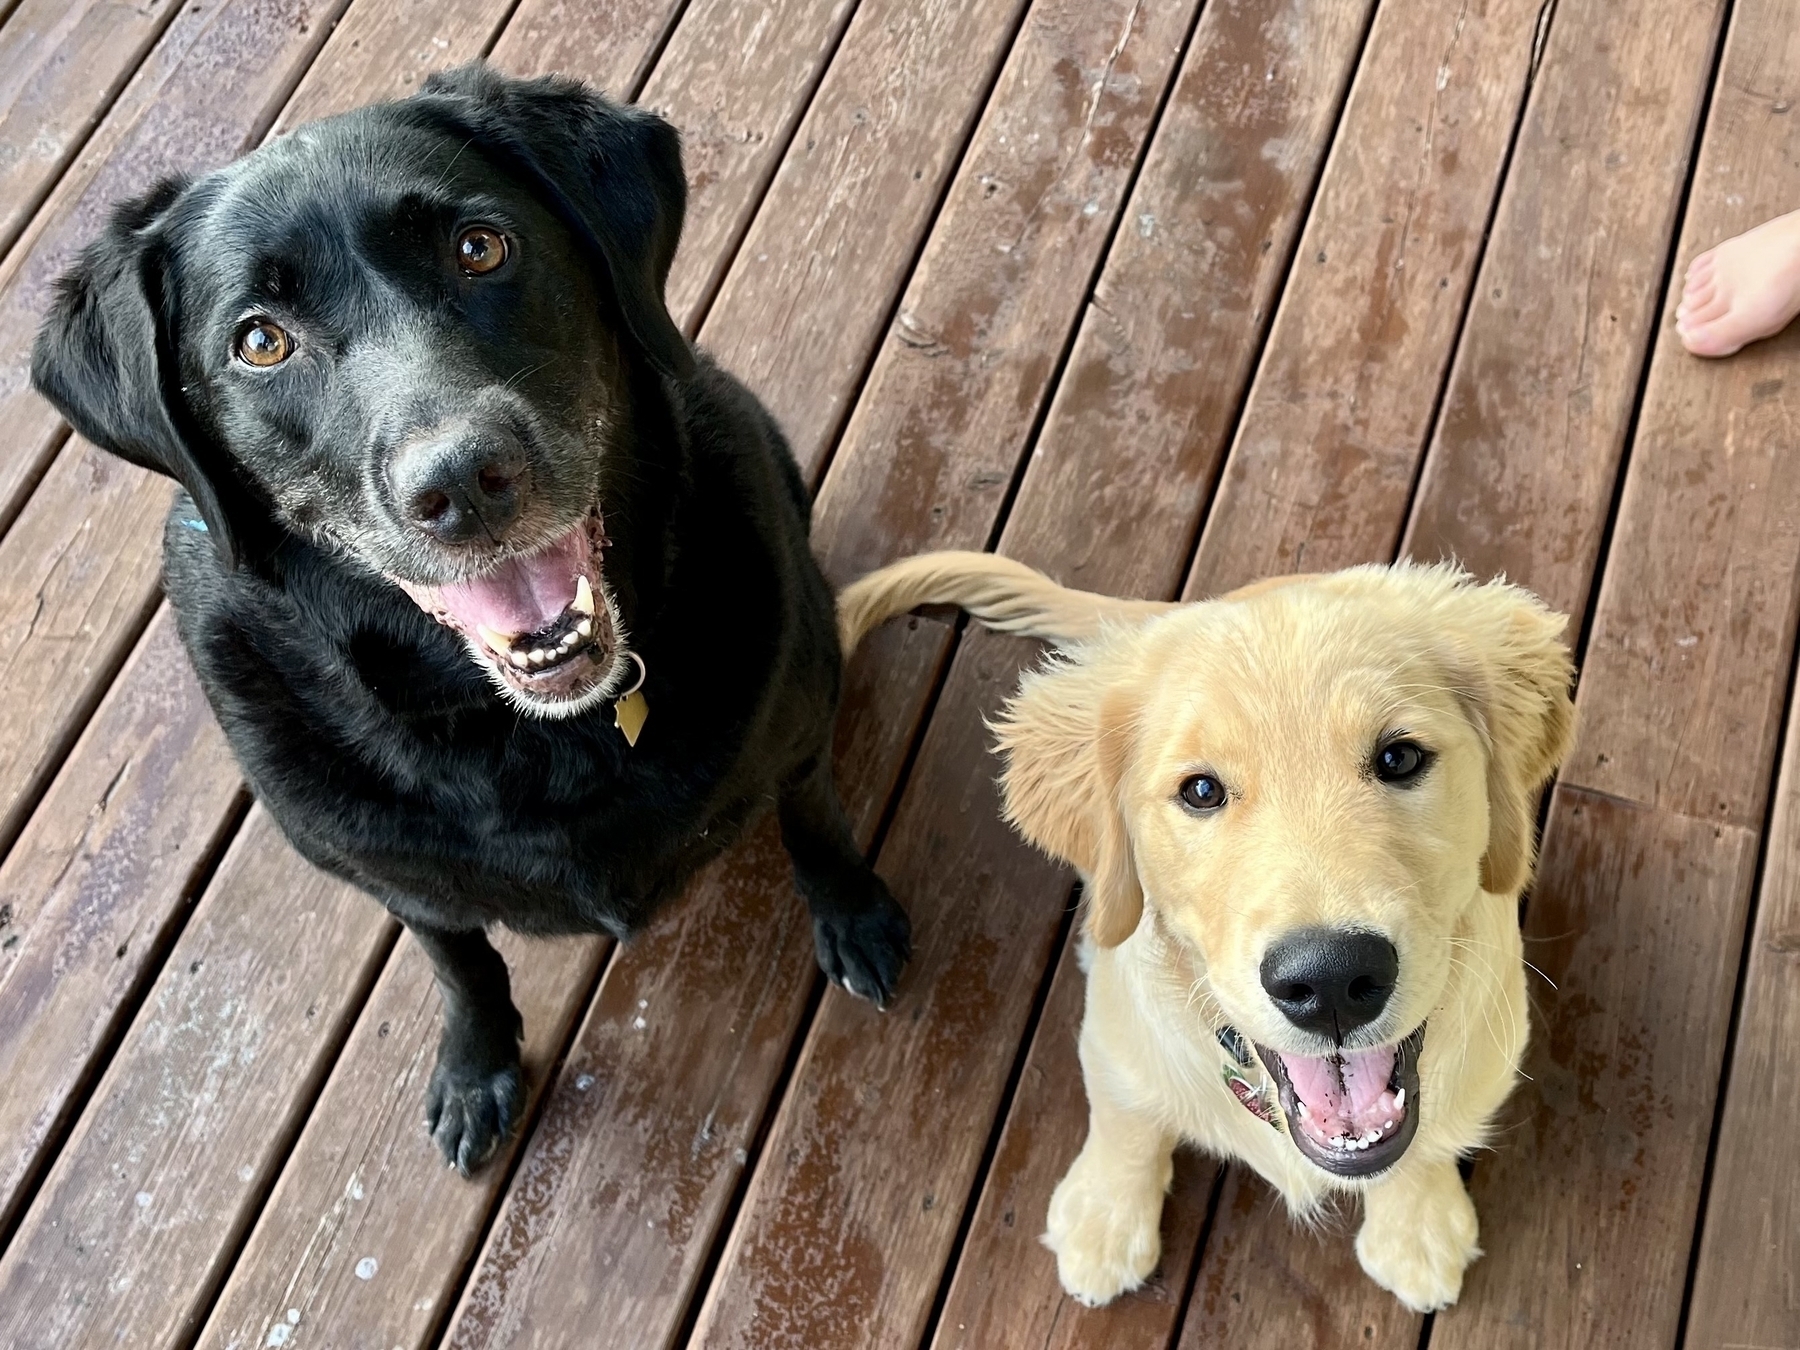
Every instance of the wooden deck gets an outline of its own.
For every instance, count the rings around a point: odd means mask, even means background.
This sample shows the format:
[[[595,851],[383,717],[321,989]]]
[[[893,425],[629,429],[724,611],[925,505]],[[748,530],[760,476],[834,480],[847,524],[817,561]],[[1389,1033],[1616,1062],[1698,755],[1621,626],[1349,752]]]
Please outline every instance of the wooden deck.
[[[1800,723],[1789,717],[1800,588],[1800,332],[1716,364],[1685,357],[1672,337],[1670,280],[1699,248],[1800,203],[1800,0],[0,0],[0,1324],[0,1347],[32,1347],[1022,1347],[1797,1347],[1800,1335]],[[1529,1076],[1472,1175],[1485,1249],[1453,1311],[1417,1318],[1360,1275],[1346,1218],[1322,1237],[1293,1229],[1256,1180],[1181,1156],[1156,1283],[1100,1313],[1064,1300],[1037,1233],[1084,1128],[1068,875],[1021,846],[999,820],[981,725],[1033,648],[924,616],[888,628],[852,663],[839,775],[860,836],[914,919],[918,954],[889,1015],[822,988],[782,854],[764,829],[639,943],[509,941],[534,1099],[520,1140],[471,1183],[442,1168],[419,1123],[439,1012],[425,960],[375,904],[303,866],[248,797],[189,673],[158,593],[158,543],[169,488],[74,439],[26,385],[27,349],[51,279],[119,197],[170,171],[210,167],[298,122],[414,88],[427,71],[484,53],[513,73],[569,72],[665,112],[685,134],[693,203],[670,294],[678,319],[775,410],[817,495],[816,545],[834,582],[925,547],[996,548],[1091,589],[1199,597],[1270,572],[1446,553],[1531,586],[1574,615],[1582,662],[1580,743],[1547,807],[1543,864],[1523,921],[1536,976]]]

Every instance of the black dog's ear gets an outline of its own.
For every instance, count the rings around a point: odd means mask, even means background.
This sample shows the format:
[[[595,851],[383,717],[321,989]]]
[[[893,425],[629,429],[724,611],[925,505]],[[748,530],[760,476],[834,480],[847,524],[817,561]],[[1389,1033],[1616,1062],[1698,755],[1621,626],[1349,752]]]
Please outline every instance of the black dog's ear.
[[[545,202],[604,263],[625,323],[650,362],[665,375],[686,379],[695,368],[692,350],[667,310],[664,291],[683,223],[687,193],[678,132],[664,120],[644,110],[617,105],[577,82],[554,77],[515,80],[478,61],[428,78],[420,95],[404,104],[439,122],[449,121],[503,166],[521,175]]]
[[[32,356],[31,381],[78,433],[114,455],[176,479],[190,494],[224,563],[235,568],[241,557],[240,538],[221,498],[234,490],[207,469],[203,440],[183,398],[165,296],[167,253],[158,225],[186,185],[172,178],[116,208],[104,232],[56,282],[54,298],[37,334]]]

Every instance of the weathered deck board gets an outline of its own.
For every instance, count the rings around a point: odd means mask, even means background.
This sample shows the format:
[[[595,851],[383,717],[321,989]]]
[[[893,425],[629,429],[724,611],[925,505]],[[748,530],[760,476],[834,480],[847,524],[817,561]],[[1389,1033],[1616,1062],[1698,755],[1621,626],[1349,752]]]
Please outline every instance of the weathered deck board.
[[[1033,6],[870,371],[814,507],[814,548],[837,586],[900,556],[932,548],[981,548],[994,531],[1068,340],[1087,302],[1089,287],[1199,5],[1191,3],[1097,4],[1058,0]]]
[[[1698,362],[1682,353],[1664,313],[1580,684],[1582,730],[1551,809],[1539,879],[1525,919],[1529,953],[1558,987],[1535,990],[1540,1016],[1509,1146],[1475,1169],[1488,1257],[1474,1268],[1461,1305],[1439,1319],[1433,1339],[1441,1350],[1503,1345],[1666,1345],[1674,1342],[1782,708],[1800,596],[1800,464],[1793,453],[1793,335],[1722,363]],[[1800,191],[1789,130],[1769,112],[1800,54],[1790,6],[1753,0],[1736,4],[1677,257],[1783,208]]]
[[[1584,613],[1645,361],[1661,317],[1656,308],[1723,19],[1723,0],[1649,0],[1626,9],[1603,0],[1559,0],[1470,307],[1401,551],[1426,560],[1454,556],[1478,577],[1504,574],[1576,617]]]
[[[1240,1168],[1230,1168],[1181,1329],[1178,1350],[1205,1350],[1225,1346],[1266,1346],[1292,1350],[1340,1350],[1341,1346],[1370,1350],[1412,1350],[1420,1345],[1420,1319],[1368,1280],[1357,1262],[1353,1245],[1361,1208],[1351,1202],[1324,1217],[1317,1232],[1297,1227],[1280,1198],[1261,1179]]]
[[[696,331],[757,212],[856,6],[855,0],[812,0],[808,3],[744,4],[737,0],[694,0],[639,95],[639,102],[671,119],[681,130],[690,197],[690,213],[666,291],[670,311],[690,334]]]
[[[28,385],[29,351],[53,281],[86,241],[97,235],[116,201],[146,190],[165,176],[222,164],[244,149],[269,125],[349,0],[322,0],[317,6],[298,0],[219,0],[218,4],[188,5],[171,23],[0,266],[0,422],[9,432],[0,449],[0,528],[11,523],[66,436],[66,427]]]
[[[1406,499],[1426,442],[1441,374],[1448,366],[1512,133],[1530,76],[1540,0],[1492,0],[1454,7],[1383,4],[1377,15],[1333,154],[1197,552],[1186,595],[1220,593],[1260,577],[1390,558],[1403,525]]]
[[[969,5],[949,0],[862,0],[769,188],[766,207],[751,225],[699,333],[699,341],[760,396],[783,427],[806,478],[817,480],[918,251],[920,238],[983,106],[985,95],[1001,63],[1026,0]]]
[[[296,1326],[294,1345],[428,1346],[449,1311],[458,1276],[472,1258],[484,1224],[507,1176],[512,1147],[502,1150],[472,1182],[446,1167],[419,1122],[441,1029],[441,1008],[429,961],[411,939],[403,936],[368,1000],[242,1253],[198,1343],[207,1347],[262,1347],[278,1325]],[[528,1093],[541,1092],[611,944],[599,938],[540,943],[502,933],[496,943],[515,971],[514,996],[524,1019],[523,1059]],[[292,893],[306,878],[278,872],[272,885]]]
[[[502,1215],[450,1339],[457,1345],[527,1343],[565,1326],[608,1324],[635,1344],[658,1344],[674,1334],[721,1214],[745,1160],[734,1151],[751,1142],[815,978],[807,926],[791,893],[785,862],[767,839],[731,864],[737,883],[705,882],[667,929],[619,955],[568,1067],[605,1065],[612,1099],[569,1101],[586,1112],[579,1136],[547,1117],[543,1143],[526,1155],[515,1199]],[[1022,249],[1057,248],[1066,236],[1094,233],[1082,207],[1109,198],[1111,215],[1186,26],[1182,5],[1153,5],[1128,33],[1121,22],[1088,32],[1068,22],[1073,9],[1048,3],[1028,17],[931,247],[961,284],[1003,288],[1008,266],[992,249],[994,239],[1014,239]],[[863,759],[864,771],[843,777],[850,810],[867,840],[919,716],[938,654],[920,645],[927,664],[901,660],[906,675],[852,693],[847,754]],[[1059,61],[1097,72],[1123,36],[1120,64],[1088,126],[1092,140],[1123,136],[1130,153],[1093,165],[1076,123],[1042,145],[1012,133],[1049,122],[1068,97],[1047,78]],[[1031,199],[997,199],[969,174],[971,163],[1018,181],[1045,164],[1054,169]],[[662,1151],[659,1130],[706,1141],[691,1160]],[[599,1204],[604,1217],[577,1228],[559,1216]],[[641,1034],[629,1022],[639,1002],[661,1011]],[[1012,429],[1017,455],[1032,417],[1030,407],[1017,411]],[[722,1020],[732,1037],[706,1052],[681,1048],[717,1035]],[[1086,269],[1068,280],[1078,305]],[[729,932],[754,936],[720,952]],[[697,979],[687,968],[698,961],[715,974]],[[669,1216],[669,1222],[637,1223],[645,1215]]]
[[[181,0],[151,0],[136,4],[113,0],[27,0],[11,12],[0,35],[0,257],[7,251],[118,92],[180,8]]]
[[[84,1345],[164,1347],[190,1339],[225,1271],[257,1196],[265,1193],[387,951],[381,937],[396,927],[366,896],[315,873],[270,904],[269,874],[282,871],[290,851],[266,815],[255,811],[188,925],[0,1262],[0,1343],[23,1350],[73,1350]]]
[[[0,684],[9,694],[0,711],[0,848],[17,837],[46,782],[77,737],[158,604],[162,526],[173,490],[169,483],[102,452],[79,437],[71,439],[18,519],[0,540]]]
[[[1459,1305],[1438,1315],[1431,1343],[1439,1350],[1531,1344],[1547,1347],[1673,1346],[1741,939],[1744,905],[1755,874],[1758,832],[1729,822],[1684,815],[1566,784],[1557,787],[1526,924],[1527,953],[1556,989],[1533,980],[1533,1044],[1523,1067],[1528,1076],[1501,1120],[1501,1149],[1478,1160],[1470,1186],[1482,1219],[1483,1259],[1470,1268]]]
[[[1800,723],[1791,718],[1754,927],[1751,936],[1740,1018],[1730,1056],[1728,1089],[1720,1128],[1684,1344],[1692,1350],[1726,1350],[1735,1345],[1785,1346],[1800,1343],[1800,1150],[1792,1124],[1800,1110],[1800,891]]]
[[[178,646],[172,615],[164,610],[101,707],[37,814],[0,866],[0,1080],[0,1232],[9,1231],[22,1200],[60,1139],[72,1101],[90,1078],[99,1059],[122,1035],[121,1014],[158,971],[169,938],[188,912],[200,873],[232,822],[240,795],[237,770]]]
[[[513,7],[508,0],[358,0],[335,25],[329,40],[281,108],[269,134],[282,135],[303,124],[373,101],[414,93],[432,71],[462,63],[485,53]],[[669,0],[645,0],[665,7]]]
[[[643,85],[670,35],[672,25],[684,24],[691,5],[680,0],[623,0],[598,7],[583,0],[521,0],[495,45],[490,59],[507,72],[522,75],[559,74],[586,79],[618,101],[632,101]]]

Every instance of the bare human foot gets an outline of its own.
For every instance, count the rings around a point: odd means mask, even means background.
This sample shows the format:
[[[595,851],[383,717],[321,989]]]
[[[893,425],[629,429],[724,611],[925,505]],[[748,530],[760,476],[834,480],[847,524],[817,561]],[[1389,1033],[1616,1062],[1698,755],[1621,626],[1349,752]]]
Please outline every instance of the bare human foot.
[[[1696,257],[1687,270],[1683,296],[1676,313],[1678,335],[1690,353],[1708,358],[1732,355],[1748,343],[1777,334],[1800,313],[1800,210],[1769,221]]]

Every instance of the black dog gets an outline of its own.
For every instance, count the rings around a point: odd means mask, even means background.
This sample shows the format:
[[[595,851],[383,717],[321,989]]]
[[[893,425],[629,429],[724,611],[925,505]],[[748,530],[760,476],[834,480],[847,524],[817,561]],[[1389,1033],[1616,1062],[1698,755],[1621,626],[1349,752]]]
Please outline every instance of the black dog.
[[[809,499],[779,429],[747,390],[689,348],[662,300],[686,205],[677,133],[663,121],[561,80],[514,81],[474,65],[430,80],[419,95],[308,126],[197,182],[169,182],[124,207],[66,277],[37,340],[32,378],[77,430],[106,449],[182,483],[164,538],[168,590],[206,693],[256,791],[302,855],[371,892],[403,920],[434,960],[446,1013],[427,1121],[445,1156],[466,1172],[490,1155],[520,1115],[519,1017],[486,924],[539,934],[606,931],[622,937],[774,804],[827,974],[853,992],[885,1003],[909,952],[909,922],[855,847],[830,778],[829,750],[841,675],[831,595],[808,550]]]

